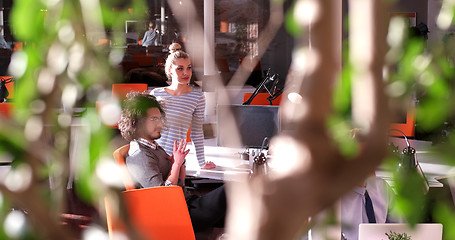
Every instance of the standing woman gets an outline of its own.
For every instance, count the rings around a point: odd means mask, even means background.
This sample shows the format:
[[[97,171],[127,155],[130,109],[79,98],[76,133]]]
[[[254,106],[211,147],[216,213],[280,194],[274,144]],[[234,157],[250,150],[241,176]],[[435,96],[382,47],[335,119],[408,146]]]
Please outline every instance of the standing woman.
[[[186,138],[187,132],[191,124],[191,138],[195,147],[199,166],[204,169],[210,169],[216,167],[214,163],[209,161],[205,162],[204,147],[204,142],[203,123],[205,107],[205,98],[203,93],[199,90],[194,88],[189,85],[192,75],[192,68],[191,61],[188,54],[181,50],[171,51],[166,61],[165,68],[165,72],[168,78],[172,81],[170,86],[152,90],[151,94],[164,100],[164,108],[166,115],[167,122],[166,127],[161,134],[161,138],[157,140],[158,144],[163,147],[168,154],[172,155],[173,149],[173,144],[175,140],[179,141]]]

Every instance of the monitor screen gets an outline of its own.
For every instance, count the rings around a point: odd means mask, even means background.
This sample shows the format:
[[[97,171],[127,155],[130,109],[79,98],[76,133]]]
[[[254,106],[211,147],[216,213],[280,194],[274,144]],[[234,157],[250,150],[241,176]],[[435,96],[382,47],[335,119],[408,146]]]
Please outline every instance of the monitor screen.
[[[279,106],[240,105],[217,105],[217,146],[234,147],[249,147],[260,148],[265,137],[271,138],[280,132],[280,111]],[[240,135],[240,139],[235,136],[236,132],[235,128],[237,128]]]
[[[148,26],[149,22],[147,21],[130,20],[126,20],[125,23],[125,33],[132,33],[130,32],[139,33],[139,32],[143,33],[148,30]]]

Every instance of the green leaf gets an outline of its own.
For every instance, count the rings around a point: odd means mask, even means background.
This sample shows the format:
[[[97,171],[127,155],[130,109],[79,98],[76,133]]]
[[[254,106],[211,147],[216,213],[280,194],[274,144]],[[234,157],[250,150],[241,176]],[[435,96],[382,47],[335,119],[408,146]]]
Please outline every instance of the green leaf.
[[[285,16],[285,27],[289,33],[291,35],[295,37],[300,36],[304,32],[300,25],[297,22],[295,18],[294,11],[294,7],[293,5],[288,11]]]
[[[47,13],[46,9],[42,2],[43,1],[27,0],[18,0],[14,2],[11,12],[10,20],[12,29],[15,31],[15,37],[21,40],[26,41],[31,41],[35,39],[39,39],[44,33],[44,19]]]
[[[443,239],[455,239],[455,217],[454,219],[455,213],[453,207],[448,207],[448,205],[444,203],[437,203],[434,209],[433,216],[434,214],[436,222],[442,223],[444,227],[443,235]],[[450,204],[453,205],[452,201]]]
[[[394,172],[393,178],[395,182],[396,200],[393,207],[395,211],[401,214],[406,218],[408,223],[412,225],[423,221],[425,212],[424,210],[427,202],[427,198],[425,194],[425,190],[424,179],[419,175],[415,169],[402,169]]]

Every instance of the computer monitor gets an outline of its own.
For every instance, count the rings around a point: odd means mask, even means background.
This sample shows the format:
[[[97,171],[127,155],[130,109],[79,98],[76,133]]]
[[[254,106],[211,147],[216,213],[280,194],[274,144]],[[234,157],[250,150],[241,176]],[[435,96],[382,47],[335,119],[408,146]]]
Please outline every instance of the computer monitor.
[[[280,123],[280,110],[279,106],[240,105],[217,105],[217,146],[234,147],[239,147],[260,148],[265,137],[269,138],[269,140],[280,132],[281,128]],[[235,138],[236,128],[237,128],[241,139]]]
[[[125,23],[125,33],[129,33],[133,32],[136,33],[140,32],[144,32],[148,30],[148,21],[136,20],[126,20]]]

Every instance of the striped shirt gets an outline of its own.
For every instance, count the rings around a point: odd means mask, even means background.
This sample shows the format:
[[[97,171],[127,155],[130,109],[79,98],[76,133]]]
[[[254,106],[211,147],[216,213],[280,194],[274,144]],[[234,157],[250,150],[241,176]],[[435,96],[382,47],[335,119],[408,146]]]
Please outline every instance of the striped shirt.
[[[187,94],[175,96],[170,94],[165,91],[165,88],[156,88],[151,91],[151,94],[164,101],[164,109],[166,117],[166,122],[165,127],[161,133],[161,138],[156,140],[160,146],[162,146],[169,155],[173,155],[173,144],[175,140],[179,141],[186,138],[188,130],[191,124],[191,139],[195,148],[198,161],[200,167],[205,166],[203,123],[205,107],[205,98],[203,93],[199,89],[194,89]]]

